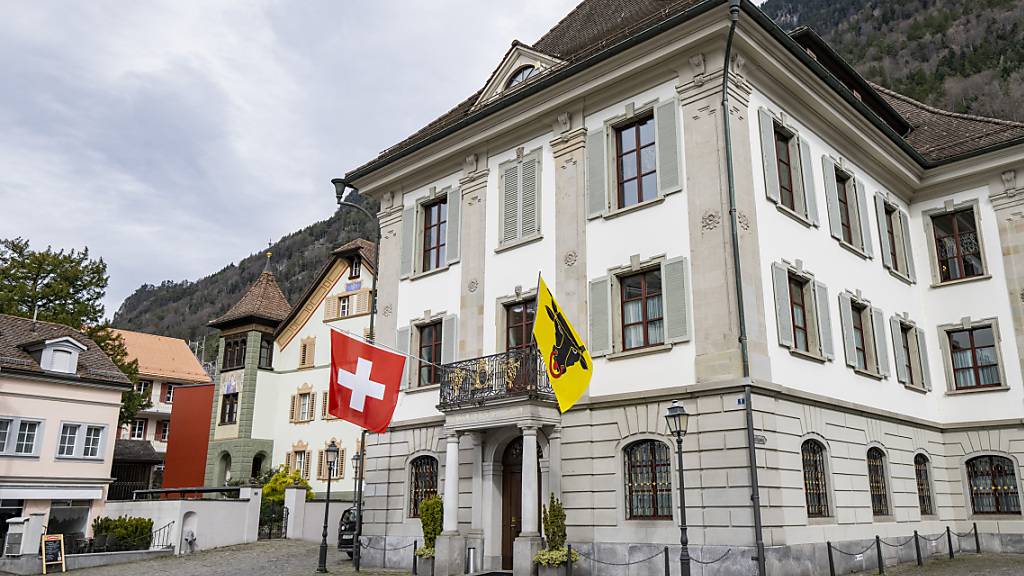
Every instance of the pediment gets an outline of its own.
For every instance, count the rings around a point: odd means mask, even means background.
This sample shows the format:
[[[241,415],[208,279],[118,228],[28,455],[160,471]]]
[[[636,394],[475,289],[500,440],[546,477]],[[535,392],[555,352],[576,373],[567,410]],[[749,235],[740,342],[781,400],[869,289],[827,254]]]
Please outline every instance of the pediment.
[[[495,69],[474,106],[478,107],[508,92],[516,89],[533,81],[552,68],[562,64],[562,60],[538,51],[515,40],[499,66]],[[509,86],[509,82],[519,73],[531,67],[536,71],[524,81]]]

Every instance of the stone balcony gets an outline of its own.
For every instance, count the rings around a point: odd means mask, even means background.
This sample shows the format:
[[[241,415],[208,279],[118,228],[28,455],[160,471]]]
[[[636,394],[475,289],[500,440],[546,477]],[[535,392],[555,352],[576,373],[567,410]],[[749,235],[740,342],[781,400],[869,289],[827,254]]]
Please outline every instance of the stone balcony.
[[[512,350],[502,353],[445,364],[442,369],[438,409],[450,417],[456,413],[492,407],[511,408],[516,405],[527,405],[545,408],[558,407],[544,366],[534,348]]]

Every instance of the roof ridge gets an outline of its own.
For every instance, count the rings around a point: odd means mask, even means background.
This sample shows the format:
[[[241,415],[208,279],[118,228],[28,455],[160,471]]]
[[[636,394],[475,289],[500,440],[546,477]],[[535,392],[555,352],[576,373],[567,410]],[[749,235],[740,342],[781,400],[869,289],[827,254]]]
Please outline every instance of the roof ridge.
[[[31,323],[43,324],[64,329],[69,329],[87,338],[88,338],[82,330],[71,326],[55,322],[43,320],[33,320],[32,318],[6,313],[0,313],[0,316],[5,316]]]
[[[908,96],[884,87],[868,80],[868,82],[871,86],[878,91],[898,99],[905,101],[932,113],[954,118],[984,122],[1010,127],[1024,128],[1024,123],[1010,120],[953,112],[926,104]]]

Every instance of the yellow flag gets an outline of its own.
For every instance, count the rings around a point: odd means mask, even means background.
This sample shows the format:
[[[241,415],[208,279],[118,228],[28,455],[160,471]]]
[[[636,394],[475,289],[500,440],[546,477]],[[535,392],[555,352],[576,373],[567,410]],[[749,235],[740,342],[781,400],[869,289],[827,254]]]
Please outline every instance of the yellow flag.
[[[543,279],[539,277],[537,305],[533,330],[533,335],[547,370],[547,374],[557,399],[560,411],[564,413],[576,403],[588,387],[593,369],[593,363],[589,352],[579,335],[566,318]]]

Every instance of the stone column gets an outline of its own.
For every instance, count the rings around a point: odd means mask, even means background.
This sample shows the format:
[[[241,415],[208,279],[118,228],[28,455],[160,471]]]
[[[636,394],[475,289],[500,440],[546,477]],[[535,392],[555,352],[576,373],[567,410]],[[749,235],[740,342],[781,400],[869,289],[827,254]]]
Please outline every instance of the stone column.
[[[456,432],[450,432],[446,440],[445,481],[443,501],[444,508],[443,519],[443,534],[458,534],[458,509],[459,479],[459,438]]]
[[[475,533],[482,533],[483,527],[483,477],[482,473],[483,451],[483,435],[479,432],[472,432],[467,434],[471,440],[472,460],[472,504],[471,531]]]
[[[548,450],[549,454],[549,476],[548,483],[549,491],[555,495],[555,497],[561,499],[561,447],[560,443],[561,427],[554,427],[548,438],[549,438]]]
[[[484,293],[486,253],[486,204],[488,172],[485,154],[470,154],[464,161],[464,175],[459,181],[462,195],[461,214],[461,234],[460,253],[462,286],[459,310],[458,349],[456,358],[463,359],[483,356],[484,310],[485,306]]]
[[[483,524],[484,529],[483,570],[500,570],[502,559],[502,502],[501,497],[502,467],[501,463],[485,462],[482,467],[484,490]]]
[[[1001,250],[988,249],[984,255],[990,268],[993,260],[1001,253],[1003,261],[1005,279],[1012,316],[1014,334],[1017,345],[1018,359],[1024,369],[1024,174],[1018,175],[1016,170],[1006,170],[989,184],[989,193],[998,226]],[[936,264],[932,262],[916,262],[918,278],[927,278],[928,270]],[[1008,328],[1000,325],[1003,334],[1008,333]],[[986,216],[981,214],[982,219]]]
[[[533,572],[533,556],[539,551],[541,544],[538,516],[539,474],[537,452],[537,425],[521,425],[523,441],[522,470],[522,487],[521,491],[522,505],[522,527],[520,535],[515,541],[513,547],[513,576],[531,576]]]

